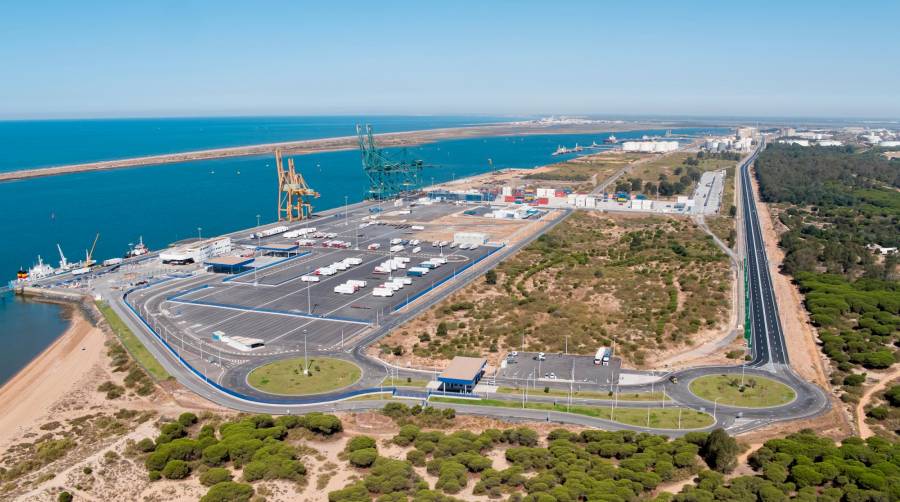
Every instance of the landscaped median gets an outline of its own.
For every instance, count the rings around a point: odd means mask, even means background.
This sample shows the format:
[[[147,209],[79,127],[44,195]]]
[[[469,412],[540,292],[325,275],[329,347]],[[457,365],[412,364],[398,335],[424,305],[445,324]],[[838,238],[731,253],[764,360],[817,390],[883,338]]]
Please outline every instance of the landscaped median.
[[[106,320],[110,327],[127,350],[131,355],[155,380],[160,381],[171,378],[171,376],[125,324],[110,306],[105,302],[95,302],[96,306]]]
[[[248,384],[258,390],[272,394],[292,396],[318,394],[335,390],[351,385],[359,380],[361,376],[361,370],[357,365],[341,359],[320,357],[310,358],[308,362],[302,357],[297,357],[275,361],[258,367],[251,371],[247,378]],[[304,369],[308,365],[309,373],[304,375]]]
[[[715,422],[712,416],[689,408],[673,407],[630,408],[622,407],[597,406],[576,405],[568,406],[564,404],[531,401],[524,404],[525,409],[541,410],[576,414],[588,416],[628,425],[658,429],[701,429],[711,425]],[[432,396],[429,401],[436,402],[480,406],[511,408],[523,408],[522,402],[491,399],[473,399],[440,397]]]
[[[664,393],[659,391],[649,392],[620,392],[615,395],[610,392],[582,391],[576,391],[571,395],[575,399],[591,399],[627,401],[671,401]],[[548,386],[545,391],[535,390],[530,391],[531,394],[555,396],[560,397],[569,397],[569,392],[565,390],[549,388]],[[522,389],[510,387],[499,387],[496,393],[503,394],[522,394]]]
[[[722,374],[698,377],[690,382],[689,387],[690,391],[701,398],[718,404],[738,407],[757,408],[781,406],[792,402],[796,397],[795,391],[785,384],[772,379],[755,375]]]

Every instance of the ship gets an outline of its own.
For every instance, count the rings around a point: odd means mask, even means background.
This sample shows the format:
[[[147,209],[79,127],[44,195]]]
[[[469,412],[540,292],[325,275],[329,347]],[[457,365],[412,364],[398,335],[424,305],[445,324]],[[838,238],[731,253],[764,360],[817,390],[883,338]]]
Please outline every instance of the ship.
[[[52,275],[57,271],[53,267],[43,262],[42,257],[38,254],[38,263],[29,269],[27,273],[28,278],[34,280],[44,278]]]
[[[25,267],[20,267],[20,268],[17,273],[17,280],[22,281],[27,280],[28,278],[28,272],[23,268]]]
[[[618,140],[615,135],[611,134],[604,141],[604,143],[609,144],[614,144],[618,143]]]
[[[129,250],[125,255],[125,258],[130,258],[140,256],[148,253],[149,250],[142,240],[142,236],[141,236],[137,245],[132,246]]]
[[[552,154],[554,156],[570,153],[569,149],[560,145]]]
[[[583,147],[582,147],[577,143],[576,142],[574,149],[570,151],[575,152],[579,152],[583,151]]]

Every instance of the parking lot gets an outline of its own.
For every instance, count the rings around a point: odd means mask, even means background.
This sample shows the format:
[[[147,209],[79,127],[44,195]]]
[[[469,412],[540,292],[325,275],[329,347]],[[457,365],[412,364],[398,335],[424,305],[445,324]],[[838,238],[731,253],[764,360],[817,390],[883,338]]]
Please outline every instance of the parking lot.
[[[621,362],[619,358],[613,357],[607,366],[594,364],[594,356],[568,355],[560,353],[547,353],[544,360],[538,360],[537,353],[531,352],[519,352],[517,356],[507,358],[506,367],[498,370],[496,377],[499,385],[509,385],[513,386],[524,385],[526,380],[536,379],[537,382],[567,382],[574,381],[576,385],[581,384],[589,384],[593,386],[607,386],[613,384],[618,377]]]

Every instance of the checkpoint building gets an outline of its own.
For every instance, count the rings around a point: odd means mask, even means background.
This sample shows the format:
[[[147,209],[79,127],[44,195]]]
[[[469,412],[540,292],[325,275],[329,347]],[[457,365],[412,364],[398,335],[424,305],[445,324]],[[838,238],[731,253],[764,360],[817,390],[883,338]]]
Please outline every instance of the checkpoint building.
[[[475,357],[462,357],[458,356],[453,359],[448,367],[438,376],[438,380],[442,385],[444,391],[449,392],[472,393],[484,374],[488,359]]]
[[[254,261],[254,258],[250,257],[226,256],[222,256],[218,257],[210,258],[203,262],[207,267],[210,267],[213,272],[218,273],[236,274],[245,270],[248,265]]]

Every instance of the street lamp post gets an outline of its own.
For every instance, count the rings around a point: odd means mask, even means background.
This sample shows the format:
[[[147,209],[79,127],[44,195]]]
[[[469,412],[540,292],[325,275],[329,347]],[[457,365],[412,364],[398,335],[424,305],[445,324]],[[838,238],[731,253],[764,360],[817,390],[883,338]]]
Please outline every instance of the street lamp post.
[[[198,233],[198,241],[202,241],[202,236],[201,231],[202,233],[202,227],[197,227]]]
[[[307,346],[307,338],[308,330],[304,328],[303,334],[304,332],[304,375],[308,375],[309,373],[308,369],[309,367],[308,363]]]
[[[345,226],[349,225],[348,224],[348,197],[349,196],[345,195]]]

